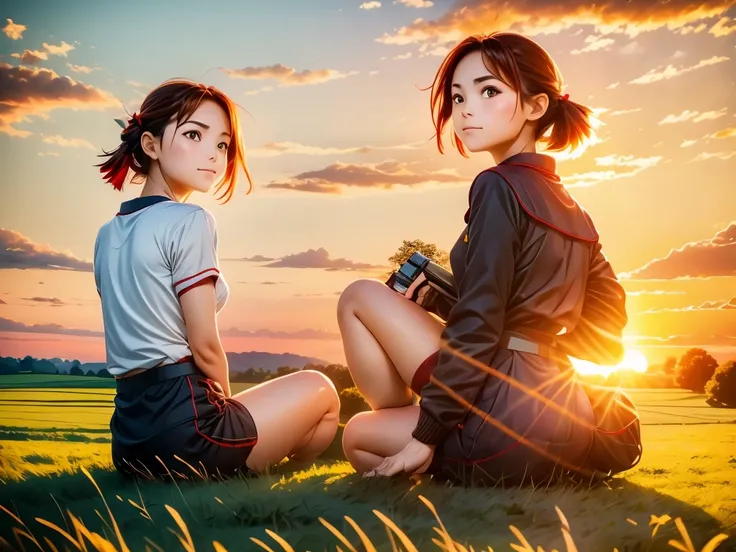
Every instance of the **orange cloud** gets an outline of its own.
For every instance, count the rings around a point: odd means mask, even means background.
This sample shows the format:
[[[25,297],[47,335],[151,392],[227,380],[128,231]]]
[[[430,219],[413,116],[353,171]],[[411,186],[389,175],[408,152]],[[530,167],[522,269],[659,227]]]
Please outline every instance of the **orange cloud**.
[[[6,36],[13,40],[17,40],[21,39],[24,31],[28,28],[24,25],[14,23],[12,19],[6,18],[7,25],[2,29]]]
[[[670,114],[658,122],[658,125],[669,124],[673,124],[682,122],[691,121],[696,123],[708,120],[713,120],[721,117],[725,115],[727,111],[726,106],[717,111],[700,112],[696,111],[686,110],[677,115]]]
[[[62,41],[61,45],[53,45],[43,42],[43,50],[30,50],[26,49],[22,54],[16,53],[11,54],[11,57],[19,58],[23,64],[32,65],[37,64],[48,59],[48,55],[57,55],[67,57],[67,53],[75,48],[74,46]]]
[[[118,101],[109,93],[90,85],[86,85],[67,77],[61,77],[52,70],[23,67],[14,67],[8,64],[0,63],[0,132],[16,136],[29,136],[31,132],[17,129],[13,125],[18,123],[28,121],[31,116],[44,117],[52,109],[102,109],[119,105]]]
[[[640,268],[628,273],[623,273],[618,276],[622,279],[663,279],[686,278],[705,278],[719,276],[736,276],[736,220],[726,228],[718,232],[714,237],[696,242],[690,242],[679,248],[671,250],[665,257],[654,259]]]
[[[283,339],[298,339],[321,340],[338,340],[342,338],[338,332],[330,332],[322,330],[307,329],[295,331],[279,331],[267,329],[251,330],[243,330],[233,327],[220,331],[220,335],[224,337],[245,337],[260,338]]]
[[[561,175],[562,181],[565,187],[569,188],[593,186],[602,182],[624,178],[630,178],[649,168],[657,166],[663,159],[661,156],[657,156],[644,158],[637,158],[632,155],[610,155],[596,158],[596,165],[604,167],[611,167],[606,170],[577,173],[570,175]]]
[[[728,61],[730,58],[726,56],[715,56],[700,61],[696,64],[691,66],[676,68],[672,65],[668,65],[664,68],[658,68],[650,70],[645,74],[630,81],[631,84],[648,84],[670,79],[705,67]]]
[[[330,69],[310,70],[297,71],[296,69],[279,64],[269,66],[252,66],[239,69],[221,69],[224,73],[233,78],[248,79],[255,80],[274,79],[282,82],[281,86],[293,86],[317,84],[343,78],[357,74],[357,70],[346,73]]]
[[[381,7],[381,2],[375,1],[376,0],[372,1],[366,2],[360,4],[359,8],[362,9],[367,10],[376,9]]]
[[[344,270],[369,270],[383,268],[387,268],[382,266],[356,262],[343,258],[331,258],[329,252],[323,248],[317,249],[310,249],[304,252],[287,255],[281,258],[273,258],[257,255],[252,257],[237,259],[224,259],[230,261],[265,262],[269,263],[262,266],[269,268],[311,268],[324,269],[329,271]]]
[[[36,324],[30,325],[5,318],[0,318],[0,332],[38,333],[70,335],[96,337],[104,337],[104,331],[99,331],[83,329],[67,328],[58,324],[53,323],[47,324]]]
[[[529,35],[558,33],[577,25],[593,25],[600,36],[619,32],[633,37],[642,32],[652,31],[665,27],[671,30],[681,29],[724,14],[734,3],[730,0],[674,0],[653,4],[643,10],[641,4],[625,0],[616,0],[591,4],[582,0],[518,0],[512,3],[500,0],[466,0],[455,2],[454,6],[437,20],[417,20],[393,33],[387,33],[378,38],[378,42],[395,45],[421,44],[423,51],[458,41],[470,34],[486,33],[491,29],[507,29]]]
[[[81,260],[68,253],[59,252],[46,245],[34,243],[28,238],[16,231],[0,228],[0,269],[33,269],[64,270],[92,272],[92,263]]]
[[[260,147],[248,150],[249,157],[271,157],[288,154],[299,155],[314,155],[318,156],[327,155],[364,154],[380,150],[413,150],[421,147],[427,145],[427,142],[418,142],[403,144],[392,146],[360,146],[343,148],[329,147],[313,146],[292,142],[272,142]]]
[[[265,187],[307,192],[339,194],[346,187],[371,188],[380,188],[389,189],[395,186],[407,186],[411,187],[436,183],[446,183],[450,184],[470,182],[472,178],[463,177],[447,171],[427,172],[416,173],[407,168],[405,164],[393,161],[388,161],[376,165],[336,163],[319,170],[301,173],[286,181],[269,183]]]
[[[63,147],[85,148],[93,150],[97,149],[88,141],[78,138],[66,138],[62,136],[54,135],[49,136],[44,136],[42,140],[43,142],[57,145]]]

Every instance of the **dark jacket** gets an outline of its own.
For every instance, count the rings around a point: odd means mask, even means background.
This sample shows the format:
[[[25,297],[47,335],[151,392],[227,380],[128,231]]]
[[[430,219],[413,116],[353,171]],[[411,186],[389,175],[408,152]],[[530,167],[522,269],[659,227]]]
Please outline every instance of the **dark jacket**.
[[[564,400],[560,398],[559,374],[570,366],[565,354],[602,364],[616,364],[623,356],[621,333],[626,324],[625,293],[603,253],[596,230],[588,214],[573,199],[559,181],[554,158],[541,154],[522,152],[479,174],[470,187],[466,226],[450,252],[450,261],[459,297],[454,307],[440,300],[430,309],[447,322],[441,338],[443,346],[431,379],[421,392],[419,422],[412,436],[421,442],[438,445],[456,428],[471,423],[471,418],[492,418],[510,427],[514,432],[553,448],[580,437],[580,443],[589,443],[591,432],[582,435],[581,426],[566,421],[523,391],[473,364],[489,366],[556,402],[561,402],[572,414],[592,422],[589,402],[581,389],[570,382]],[[562,354],[557,360],[502,348],[500,340],[505,331],[555,345]],[[499,435],[497,447],[504,447],[507,440]],[[473,415],[468,405],[481,408]],[[488,453],[498,448],[491,444]]]

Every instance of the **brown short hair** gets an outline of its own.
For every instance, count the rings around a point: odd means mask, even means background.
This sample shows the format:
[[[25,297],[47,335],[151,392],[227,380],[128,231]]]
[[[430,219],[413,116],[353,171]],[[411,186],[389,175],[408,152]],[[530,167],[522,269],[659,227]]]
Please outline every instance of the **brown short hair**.
[[[549,104],[547,111],[537,122],[535,140],[547,142],[547,149],[552,151],[563,150],[569,147],[575,150],[591,133],[590,108],[561,97],[562,77],[555,63],[546,51],[532,40],[520,34],[508,32],[497,32],[489,35],[474,35],[465,39],[453,48],[444,59],[433,81],[430,102],[438,149],[443,154],[442,132],[452,113],[452,95],[451,88],[453,75],[458,64],[468,54],[477,51],[482,52],[484,64],[493,75],[518,93],[521,101],[541,93],[548,94]],[[467,157],[465,149],[457,134],[453,133],[452,141],[462,155]],[[552,127],[550,137],[542,136]]]
[[[249,184],[248,194],[252,189],[252,179],[246,164],[243,141],[236,104],[225,94],[217,88],[187,80],[175,79],[163,83],[149,93],[144,100],[138,113],[134,114],[121,134],[121,144],[111,152],[105,152],[99,156],[109,158],[98,166],[106,181],[113,185],[114,189],[121,190],[128,172],[131,168],[136,174],[134,178],[147,175],[150,165],[150,159],[143,151],[141,144],[141,136],[146,131],[157,137],[162,136],[166,126],[175,119],[177,125],[181,124],[191,116],[203,100],[212,100],[222,107],[229,117],[232,140],[227,153],[227,166],[224,177],[215,190],[218,191],[224,187],[225,204],[229,201],[236,186],[238,169],[242,168]]]

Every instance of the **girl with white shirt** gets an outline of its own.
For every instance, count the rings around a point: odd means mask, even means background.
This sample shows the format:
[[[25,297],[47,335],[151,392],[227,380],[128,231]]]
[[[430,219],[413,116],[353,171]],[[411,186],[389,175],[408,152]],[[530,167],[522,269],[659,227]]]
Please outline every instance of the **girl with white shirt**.
[[[259,473],[284,459],[310,461],[330,445],[338,428],[339,399],[333,383],[320,372],[304,370],[263,383],[232,396],[230,388],[228,362],[218,334],[216,317],[227,302],[229,291],[218,261],[218,233],[212,213],[187,201],[193,192],[207,192],[214,186],[229,200],[235,189],[238,171],[243,170],[252,190],[235,104],[215,87],[174,79],[152,90],[122,131],[120,144],[99,167],[103,176],[117,190],[121,190],[130,169],[135,173],[133,180],[144,183],[140,197],[122,203],[120,211],[99,229],[94,248],[94,275],[102,307],[108,370],[116,379],[117,390],[111,423],[113,463],[124,475],[177,473],[191,476],[189,465],[209,475],[227,476],[239,473]]]

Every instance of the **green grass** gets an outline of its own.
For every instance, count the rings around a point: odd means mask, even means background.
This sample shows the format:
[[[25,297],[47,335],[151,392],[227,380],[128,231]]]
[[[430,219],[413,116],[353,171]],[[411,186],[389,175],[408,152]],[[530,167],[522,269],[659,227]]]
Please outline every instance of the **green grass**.
[[[368,540],[379,550],[392,550],[392,539],[400,546],[399,532],[420,551],[452,550],[449,544],[442,545],[442,526],[455,542],[481,550],[608,551],[675,550],[674,541],[682,543],[682,550],[699,551],[718,534],[731,534],[731,539],[716,544],[716,552],[736,549],[736,410],[704,408],[704,396],[677,390],[634,390],[630,393],[642,414],[645,455],[638,467],[606,484],[592,489],[585,485],[566,485],[547,488],[468,489],[444,487],[427,477],[362,480],[342,458],[339,437],[317,463],[307,469],[292,471],[286,462],[265,477],[208,483],[192,472],[189,481],[126,483],[111,468],[108,442],[83,442],[63,438],[76,435],[109,440],[109,433],[90,422],[99,422],[98,408],[65,406],[47,386],[9,392],[7,378],[0,377],[0,416],[16,417],[17,406],[5,400],[36,400],[33,409],[64,421],[42,425],[39,418],[26,418],[26,423],[0,424],[0,506],[0,537],[17,547],[19,538],[26,550],[38,549],[28,537],[14,535],[13,528],[22,528],[47,550],[46,537],[60,548],[73,546],[58,530],[66,531],[73,541],[85,540],[88,549],[124,550],[114,530],[116,525],[129,550],[223,550],[289,550],[284,541],[297,550],[351,550],[341,539],[345,538],[358,550],[370,550]],[[67,400],[102,399],[79,387],[65,391]],[[90,547],[96,533],[109,542]],[[565,543],[565,523],[576,548]],[[193,545],[183,547],[177,534],[186,541],[187,532]]]

